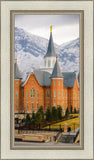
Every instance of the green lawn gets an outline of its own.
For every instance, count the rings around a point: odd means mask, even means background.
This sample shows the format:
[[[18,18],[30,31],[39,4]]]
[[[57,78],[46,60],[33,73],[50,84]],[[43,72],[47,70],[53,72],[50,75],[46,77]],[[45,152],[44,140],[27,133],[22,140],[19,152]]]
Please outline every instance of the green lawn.
[[[75,129],[78,128],[79,128],[79,117],[75,118],[67,120],[57,123],[50,125],[51,128],[59,128],[59,125],[61,125],[63,129],[63,127],[66,122],[69,128],[70,126],[71,130],[74,130],[74,122],[75,124]],[[45,126],[47,127],[43,127],[45,128],[49,128],[49,126]]]

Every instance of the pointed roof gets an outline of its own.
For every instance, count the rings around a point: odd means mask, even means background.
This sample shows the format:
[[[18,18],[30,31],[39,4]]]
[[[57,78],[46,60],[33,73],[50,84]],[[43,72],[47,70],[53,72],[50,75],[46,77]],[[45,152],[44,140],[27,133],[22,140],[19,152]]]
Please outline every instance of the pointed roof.
[[[17,79],[21,79],[21,77],[17,63],[18,62],[15,62],[14,67],[14,78]]]
[[[63,78],[62,72],[61,72],[58,60],[58,56],[56,59],[56,62],[52,73],[51,78]]]
[[[47,52],[45,56],[43,57],[56,57],[57,55],[55,51],[54,46],[52,34],[52,26],[50,26],[50,39],[49,40]]]

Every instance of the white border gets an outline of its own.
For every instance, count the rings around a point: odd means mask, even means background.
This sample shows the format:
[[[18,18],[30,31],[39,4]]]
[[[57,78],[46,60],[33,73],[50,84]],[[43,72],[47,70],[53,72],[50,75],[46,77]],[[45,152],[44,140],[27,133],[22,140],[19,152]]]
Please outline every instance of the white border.
[[[1,124],[2,122],[1,129],[1,158],[4,159],[92,159],[93,157],[93,2],[91,1],[38,1],[18,1],[20,2],[14,1],[2,1],[1,4]],[[84,94],[84,106],[85,104],[84,111],[84,150],[10,150],[10,94],[10,43],[10,10],[84,10],[84,63]]]

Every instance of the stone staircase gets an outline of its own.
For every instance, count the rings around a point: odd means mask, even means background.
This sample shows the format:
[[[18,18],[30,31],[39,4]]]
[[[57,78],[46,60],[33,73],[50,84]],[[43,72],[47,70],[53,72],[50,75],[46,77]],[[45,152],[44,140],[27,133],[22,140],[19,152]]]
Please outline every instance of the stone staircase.
[[[73,131],[69,133],[68,132],[66,133],[62,133],[62,135],[58,141],[58,142],[63,143],[75,143],[77,138],[78,138],[79,132],[79,130],[76,131],[78,132],[73,132]]]

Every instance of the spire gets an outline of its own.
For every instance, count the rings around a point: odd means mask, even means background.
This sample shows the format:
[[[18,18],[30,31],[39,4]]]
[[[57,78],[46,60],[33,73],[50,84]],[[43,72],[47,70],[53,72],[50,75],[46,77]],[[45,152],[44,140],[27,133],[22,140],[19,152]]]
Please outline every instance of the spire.
[[[58,60],[58,57],[56,57],[56,62],[52,73],[51,78],[63,78],[63,76],[61,72]]]
[[[45,56],[46,57],[56,57],[57,56],[55,52],[53,40],[52,33],[52,27],[54,26],[50,26],[50,37],[48,47],[47,52]]]
[[[52,33],[52,28],[53,26],[51,24],[50,29],[50,33]]]
[[[15,59],[14,70],[14,75],[15,79],[21,79],[21,77],[17,63],[17,59]]]

